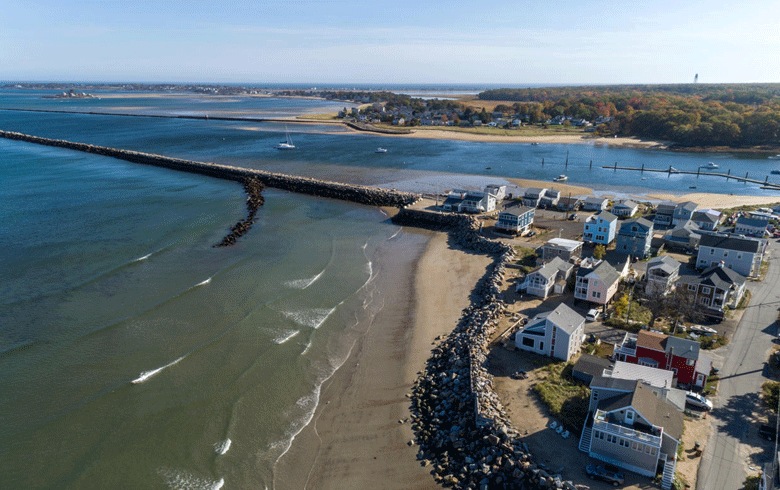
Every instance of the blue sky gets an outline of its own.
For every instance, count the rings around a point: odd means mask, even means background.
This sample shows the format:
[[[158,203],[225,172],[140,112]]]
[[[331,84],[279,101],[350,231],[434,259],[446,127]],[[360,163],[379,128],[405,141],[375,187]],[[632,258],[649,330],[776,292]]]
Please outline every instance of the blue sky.
[[[0,81],[126,81],[240,83],[458,83],[483,84],[689,83],[697,72],[701,83],[744,82],[780,82],[780,0],[718,1],[587,1],[528,2],[524,0],[475,2],[447,1],[289,1],[77,0],[73,1],[7,0],[0,5]]]

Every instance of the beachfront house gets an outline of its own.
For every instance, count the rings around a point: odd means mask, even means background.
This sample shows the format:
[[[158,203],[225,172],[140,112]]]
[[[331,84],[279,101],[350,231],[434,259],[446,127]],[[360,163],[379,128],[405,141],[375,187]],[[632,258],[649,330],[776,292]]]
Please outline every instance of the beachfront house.
[[[621,361],[614,361],[598,375],[593,377],[589,383],[591,394],[588,411],[593,412],[597,407],[599,401],[622,393],[632,393],[638,382],[647,385],[655,395],[670,402],[680,410],[685,410],[685,391],[675,387],[673,372]]]
[[[495,228],[498,230],[522,235],[529,230],[533,223],[535,214],[535,209],[529,207],[522,206],[508,209],[499,213]]]
[[[442,204],[442,209],[446,211],[459,212],[462,204],[468,191],[460,189],[452,189],[448,194],[446,198]]]
[[[699,270],[722,263],[728,268],[746,277],[754,277],[758,275],[766,244],[765,240],[741,236],[717,234],[706,234],[701,237],[696,265]]]
[[[581,256],[584,242],[562,238],[553,238],[546,242],[542,247],[542,260],[547,261],[557,257],[559,257],[566,261],[578,260]]]
[[[681,264],[671,256],[667,255],[661,255],[650,259],[647,263],[646,270],[646,279],[645,292],[649,295],[667,294],[675,284],[679,274]]]
[[[494,184],[490,184],[485,187],[484,192],[491,195],[495,196],[496,201],[499,202],[503,201],[506,197],[506,193],[507,187],[506,185]]]
[[[712,366],[711,358],[701,351],[699,342],[647,330],[640,330],[637,334],[626,333],[622,341],[614,346],[614,355],[616,360],[673,371],[675,383],[690,386],[704,387]]]
[[[677,448],[681,443],[684,426],[683,413],[673,405],[655,394],[652,387],[640,382],[635,382],[635,388],[630,393],[619,393],[611,397],[599,400],[595,411],[589,414],[581,438],[579,448],[591,457],[620,467],[644,476],[654,477],[658,469],[662,469],[661,489],[670,489],[675,475],[677,452]]]
[[[657,227],[668,227],[672,226],[673,219],[674,213],[676,207],[676,203],[670,202],[663,202],[657,205],[654,220],[654,225]]]
[[[547,189],[543,197],[540,199],[539,206],[546,209],[554,209],[557,205],[560,199],[560,191],[555,189]]]
[[[584,200],[583,207],[584,211],[603,211],[607,209],[609,203],[608,199],[602,197],[590,196]]]
[[[542,313],[536,316],[515,334],[515,345],[519,349],[567,361],[579,351],[583,340],[585,318],[562,302],[555,310]]]
[[[635,257],[644,258],[649,255],[650,251],[651,240],[653,235],[653,223],[643,218],[636,218],[627,220],[622,222],[617,233],[616,244],[616,251]]]
[[[692,216],[691,221],[697,225],[701,230],[712,231],[720,224],[722,213],[715,210],[707,209],[709,210],[700,210],[695,212]]]
[[[574,295],[575,299],[582,300],[601,305],[606,305],[613,297],[618,289],[620,274],[607,262],[603,260],[597,262],[590,267],[581,266],[576,273],[575,290]]]
[[[582,199],[575,197],[568,196],[566,197],[561,197],[558,202],[557,206],[556,206],[559,211],[568,211],[566,212],[576,211],[582,208],[583,203]]]
[[[734,232],[736,234],[758,237],[764,237],[767,232],[768,221],[763,219],[744,216],[741,216],[737,218],[735,225]]]
[[[693,213],[697,210],[698,206],[697,204],[693,202],[688,201],[686,202],[678,203],[675,207],[673,213],[671,226],[675,226],[682,223],[687,223],[692,217]]]
[[[707,317],[721,322],[725,317],[726,309],[735,309],[744,295],[746,282],[746,278],[733,270],[726,268],[721,264],[707,268],[699,274],[681,275],[675,282],[677,288],[689,297],[698,310]]]
[[[567,279],[571,276],[574,266],[575,265],[559,257],[555,257],[550,261],[538,267],[527,274],[523,283],[519,284],[517,288],[519,290],[524,289],[529,294],[537,296],[544,299],[553,291],[557,294],[563,293]]]
[[[611,212],[615,215],[621,217],[630,217],[637,213],[640,206],[635,202],[631,200],[623,200],[613,205]]]
[[[528,188],[525,192],[522,199],[523,205],[529,207],[535,208],[538,207],[541,200],[544,196],[547,190],[546,188]]]
[[[462,203],[461,203],[459,211],[469,213],[480,213],[491,212],[496,209],[496,199],[494,195],[481,191],[468,191],[465,196]]]
[[[597,243],[607,245],[612,242],[615,238],[617,226],[617,217],[606,211],[602,211],[597,214],[589,216],[585,221],[583,227],[583,240],[589,242]]]
[[[592,354],[583,353],[572,367],[572,377],[580,380],[589,385],[593,379],[603,376],[605,370],[610,370],[614,367],[614,363],[608,359],[591,355]]]

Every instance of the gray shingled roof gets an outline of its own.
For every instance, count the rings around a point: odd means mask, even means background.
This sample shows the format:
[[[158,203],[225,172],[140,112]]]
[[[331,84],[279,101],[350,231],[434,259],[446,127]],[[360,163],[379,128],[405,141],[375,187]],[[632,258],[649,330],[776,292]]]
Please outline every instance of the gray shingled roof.
[[[562,302],[558,307],[553,310],[537,315],[537,318],[544,318],[569,334],[573,333],[577,327],[584,323],[585,319],[575,311]]]
[[[624,208],[622,207],[629,208],[633,208],[638,206],[639,205],[635,202],[630,200],[624,200],[614,205],[613,208],[617,207]]]
[[[681,264],[676,260],[672,257],[668,255],[664,255],[660,256],[654,257],[647,261],[647,266],[646,270],[648,271],[655,268],[659,268],[665,272],[670,273],[674,271],[679,269]]]
[[[629,380],[618,378],[600,376],[594,377],[590,384],[591,389],[596,388],[600,388],[611,389],[628,393],[633,392],[636,387],[640,382],[636,380]],[[604,399],[604,401],[610,400],[614,397],[609,397],[611,398]]]
[[[649,230],[654,226],[651,222],[644,218],[639,218],[629,219],[622,222],[620,228],[622,231],[625,227],[627,231],[631,226],[635,224],[640,226],[648,230]]]
[[[700,246],[710,247],[729,250],[740,251],[744,252],[757,253],[760,247],[760,241],[753,239],[729,235],[715,234],[702,234],[700,242]]]
[[[612,284],[619,279],[620,276],[616,269],[606,261],[602,261],[599,265],[592,269],[580,268],[577,272],[577,276],[581,277],[589,274],[592,272],[600,278],[604,283],[608,285]]]
[[[686,201],[688,202],[683,202],[678,204],[675,208],[681,208],[692,213],[694,211],[698,208],[698,204],[695,203],[690,201]]]
[[[604,219],[605,221],[612,222],[618,219],[615,215],[607,211],[601,211],[596,215]]]
[[[741,216],[737,219],[736,224],[739,225],[754,227],[760,228],[762,227],[766,228],[768,221],[756,218],[752,218],[744,216]]]
[[[699,222],[707,222],[715,224],[719,222],[719,217],[715,215],[702,211],[696,211],[692,217],[692,221]]]
[[[665,340],[665,347],[668,354],[670,351],[673,355],[687,359],[698,360],[699,356],[700,346],[699,342],[672,336],[668,336]]]
[[[572,372],[574,376],[578,374],[582,377],[591,377],[593,381],[598,377],[602,377],[604,369],[610,369],[613,365],[612,361],[607,359],[598,357],[588,354],[583,354],[575,364]]]
[[[638,382],[635,390],[631,393],[627,393],[599,401],[599,409],[610,412],[631,406],[653,425],[663,427],[665,433],[677,440],[681,441],[684,425],[684,420],[682,412],[669,403],[655,396],[650,387]]]

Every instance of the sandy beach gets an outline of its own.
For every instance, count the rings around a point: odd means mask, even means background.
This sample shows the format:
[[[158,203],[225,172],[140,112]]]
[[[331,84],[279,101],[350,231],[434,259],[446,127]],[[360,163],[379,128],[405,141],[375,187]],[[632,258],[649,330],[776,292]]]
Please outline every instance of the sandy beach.
[[[378,259],[380,288],[385,306],[365,333],[357,340],[350,357],[323,389],[321,402],[312,421],[297,437],[291,449],[277,465],[274,489],[360,489],[373,487],[387,489],[439,489],[428,469],[416,463],[417,447],[407,444],[415,438],[409,423],[409,400],[405,395],[410,392],[418,371],[422,371],[436,337],[445,336],[456,326],[462,310],[468,306],[470,293],[492,262],[492,258],[450,248],[446,233],[406,229],[397,243],[392,244],[384,257]]]

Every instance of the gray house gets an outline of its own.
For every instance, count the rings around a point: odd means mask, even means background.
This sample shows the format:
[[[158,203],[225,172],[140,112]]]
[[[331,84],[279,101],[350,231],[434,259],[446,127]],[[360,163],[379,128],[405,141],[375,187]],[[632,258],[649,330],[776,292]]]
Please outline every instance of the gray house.
[[[666,255],[654,257],[647,262],[645,292],[651,295],[656,294],[662,294],[668,291],[675,283],[678,277],[681,264],[676,260],[670,256]]]
[[[540,207],[548,209],[552,209],[556,207],[560,199],[560,191],[555,189],[547,189],[544,195],[540,200],[539,205]]]
[[[555,293],[562,293],[567,279],[571,276],[575,264],[573,264],[564,260],[559,257],[556,257],[549,262],[539,267],[527,274],[525,280],[522,284],[518,285],[518,289],[525,289],[527,293],[543,298],[547,298],[555,286]]]
[[[616,236],[616,251],[633,256],[643,258],[649,255],[651,241],[653,234],[653,223],[643,218],[636,218],[627,220],[621,223]]]
[[[539,314],[524,327],[515,334],[515,345],[519,349],[568,361],[580,349],[584,334],[584,326],[585,318],[580,315],[562,302],[558,307],[551,311]]]
[[[654,220],[654,224],[659,227],[668,227],[672,226],[673,217],[676,206],[676,204],[672,202],[664,202],[659,204],[656,208],[655,216]]]
[[[688,201],[677,204],[673,212],[672,222],[672,226],[675,226],[679,224],[688,222],[692,217],[694,212],[697,210],[698,206],[696,203]]]
[[[707,317],[720,321],[724,319],[726,308],[732,309],[736,308],[745,291],[746,278],[733,270],[716,265],[708,268],[697,275],[682,275],[676,281],[676,285],[689,297],[691,302]]]
[[[522,201],[524,206],[535,208],[538,207],[541,200],[544,196],[547,190],[548,189],[542,188],[528,188],[524,194]]]
[[[681,224],[668,231],[664,234],[664,244],[669,249],[677,249],[687,251],[692,251],[698,248],[702,233],[693,221]]]
[[[762,219],[743,216],[739,216],[736,221],[734,231],[735,233],[749,236],[760,237],[764,237],[767,231],[768,221]]]
[[[581,257],[584,242],[561,238],[553,238],[546,242],[542,247],[542,259],[545,261],[550,260],[555,257],[560,257],[567,261]]]
[[[588,421],[580,439],[580,449],[592,457],[644,476],[654,477],[659,466],[663,468],[661,486],[664,490],[671,488],[676,466],[677,447],[681,443],[684,424],[683,414],[669,402],[657,397],[650,386],[634,381],[636,385],[633,391],[598,400],[597,408]],[[626,379],[620,382],[631,382]]]
[[[742,236],[715,234],[706,234],[701,237],[697,258],[696,267],[702,269],[722,263],[726,267],[746,277],[754,277],[758,275],[766,244],[764,240]]]
[[[717,226],[720,222],[722,214],[718,211],[712,210],[701,210],[695,212],[690,220],[697,225],[701,230],[714,231]]]
[[[621,217],[630,217],[634,215],[638,210],[638,205],[636,202],[629,200],[625,200],[617,203],[613,205],[611,212],[615,215]]]
[[[606,198],[592,196],[585,199],[583,209],[587,211],[602,211],[606,210],[609,202]]]

